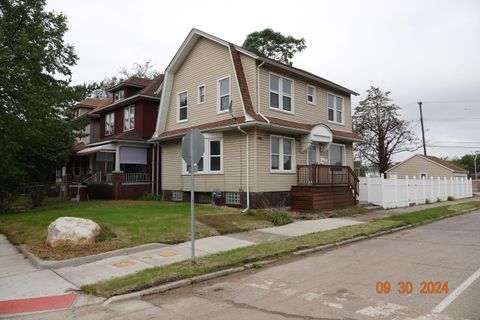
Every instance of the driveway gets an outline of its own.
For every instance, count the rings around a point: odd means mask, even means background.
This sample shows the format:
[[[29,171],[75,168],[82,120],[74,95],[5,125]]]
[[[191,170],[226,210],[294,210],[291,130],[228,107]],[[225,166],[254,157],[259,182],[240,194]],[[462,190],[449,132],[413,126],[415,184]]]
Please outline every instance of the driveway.
[[[472,213],[444,220],[420,227],[356,243],[326,252],[299,258],[263,269],[250,271],[188,287],[167,293],[150,296],[143,299],[120,302],[105,306],[91,306],[47,315],[49,319],[88,319],[93,315],[98,319],[295,319],[460,319],[480,319],[480,235],[480,210]],[[449,292],[420,294],[420,281],[433,281],[448,282]],[[411,294],[397,292],[399,281],[411,281],[413,285]],[[390,293],[377,294],[376,283],[389,281],[392,287]],[[32,318],[42,318],[38,315]]]

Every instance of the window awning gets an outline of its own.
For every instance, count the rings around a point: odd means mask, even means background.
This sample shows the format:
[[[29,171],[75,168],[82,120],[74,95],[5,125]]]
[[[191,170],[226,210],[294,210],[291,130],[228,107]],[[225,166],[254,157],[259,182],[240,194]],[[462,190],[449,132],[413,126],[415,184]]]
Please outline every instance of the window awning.
[[[127,147],[120,147],[120,163],[123,164],[147,164],[147,149],[143,148]]]
[[[308,135],[303,136],[301,140],[302,144],[302,151],[306,151],[312,144],[318,144],[321,146],[327,147],[331,143],[333,139],[333,135],[331,130],[327,126],[322,124],[319,124],[312,128],[312,129]]]
[[[77,155],[87,155],[96,153],[100,152],[111,153],[115,153],[116,149],[115,145],[113,144],[106,144],[102,145],[96,146],[86,148],[82,150],[77,152]]]

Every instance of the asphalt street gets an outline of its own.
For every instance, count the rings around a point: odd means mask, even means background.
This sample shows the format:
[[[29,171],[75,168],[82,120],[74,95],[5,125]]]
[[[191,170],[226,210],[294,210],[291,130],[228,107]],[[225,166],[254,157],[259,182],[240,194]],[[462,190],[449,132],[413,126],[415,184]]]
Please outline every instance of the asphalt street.
[[[146,297],[142,300],[120,302],[104,307],[98,305],[46,315],[38,315],[29,318],[42,319],[226,319],[421,319],[480,319],[480,211],[455,217],[419,227],[355,243],[326,252],[309,255],[257,270],[253,270],[218,279],[162,294]],[[434,288],[421,294],[421,281],[441,284],[444,291],[436,293]],[[411,292],[399,293],[399,282],[408,282],[412,284]],[[384,288],[387,280],[391,285],[389,293],[378,293],[377,288]],[[448,282],[448,293],[444,287]],[[382,285],[377,287],[379,280]]]

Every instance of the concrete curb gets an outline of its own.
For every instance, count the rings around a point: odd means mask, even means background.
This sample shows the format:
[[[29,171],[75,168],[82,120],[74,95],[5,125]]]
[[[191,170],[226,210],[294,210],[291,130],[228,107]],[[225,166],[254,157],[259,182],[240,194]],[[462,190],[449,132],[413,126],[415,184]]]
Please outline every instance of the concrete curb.
[[[480,209],[476,208],[472,208],[463,211],[457,212],[453,214],[447,216],[443,216],[435,219],[426,220],[417,224],[411,224],[404,226],[382,231],[366,236],[362,236],[349,239],[334,243],[307,249],[299,250],[292,253],[294,255],[303,255],[316,252],[323,251],[330,249],[334,247],[341,246],[349,244],[371,238],[378,237],[383,235],[400,231],[420,226],[434,222],[453,217],[469,213]]]
[[[135,292],[125,294],[112,297],[104,301],[102,305],[106,306],[111,303],[116,302],[132,299],[137,299],[141,297],[158,293],[164,292],[175,289],[188,286],[195,283],[198,283],[217,278],[229,275],[235,273],[254,268],[255,264],[267,265],[279,261],[279,259],[275,259],[273,260],[267,260],[250,263],[240,267],[236,267],[201,275],[186,279],[173,282],[167,283],[154,287]]]
[[[76,266],[88,263],[102,260],[107,258],[124,255],[127,255],[143,251],[157,249],[162,248],[169,245],[158,243],[149,243],[138,246],[129,248],[124,248],[107,252],[97,254],[93,255],[69,259],[63,260],[44,260],[39,258],[32,253],[23,245],[17,246],[18,250],[24,254],[32,263],[36,267],[42,269],[56,269],[64,267]]]
[[[221,277],[253,268],[256,264],[267,265],[278,261],[281,259],[275,259],[248,263],[241,267],[231,268],[197,276],[191,278],[168,283],[136,292],[129,293],[112,297],[104,301],[103,304],[105,306],[111,303],[132,299],[138,299],[144,296],[164,292],[170,290],[188,286],[192,284],[201,282]],[[412,228],[433,222],[479,210],[478,208],[474,208],[459,212],[458,212],[448,216],[444,216],[437,219],[427,220],[417,224],[404,226],[388,230],[378,232],[368,236],[361,236],[345,240],[338,242],[307,249],[296,251],[291,254],[296,255],[303,255],[320,251],[324,251],[333,248],[353,243],[367,239]]]
[[[231,269],[221,270],[219,271],[206,274],[197,276],[190,278],[191,282],[193,283],[197,283],[201,282],[220,277],[230,274],[242,271],[246,269],[243,265],[242,267],[230,268]]]

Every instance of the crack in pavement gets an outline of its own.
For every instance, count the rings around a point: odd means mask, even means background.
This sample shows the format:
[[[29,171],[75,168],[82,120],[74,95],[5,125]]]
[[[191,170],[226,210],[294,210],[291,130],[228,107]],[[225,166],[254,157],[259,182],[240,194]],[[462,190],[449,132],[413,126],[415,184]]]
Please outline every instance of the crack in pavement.
[[[204,293],[205,294],[199,293],[192,293],[192,295],[197,297],[204,298],[208,297],[209,299],[214,301],[227,303],[231,305],[239,308],[252,310],[268,314],[280,316],[286,318],[290,318],[306,320],[353,320],[355,319],[345,317],[339,318],[322,318],[305,315],[292,314],[280,311],[271,310],[259,307],[254,306],[247,303],[243,303],[237,302],[232,299],[225,299],[214,296],[209,295]]]
[[[403,239],[397,238],[393,239],[389,238],[380,238],[380,237],[375,240],[394,241],[403,242],[407,242],[422,243],[429,244],[446,245],[454,247],[480,247],[480,244],[457,244],[446,242],[439,242],[423,240],[419,240]]]

